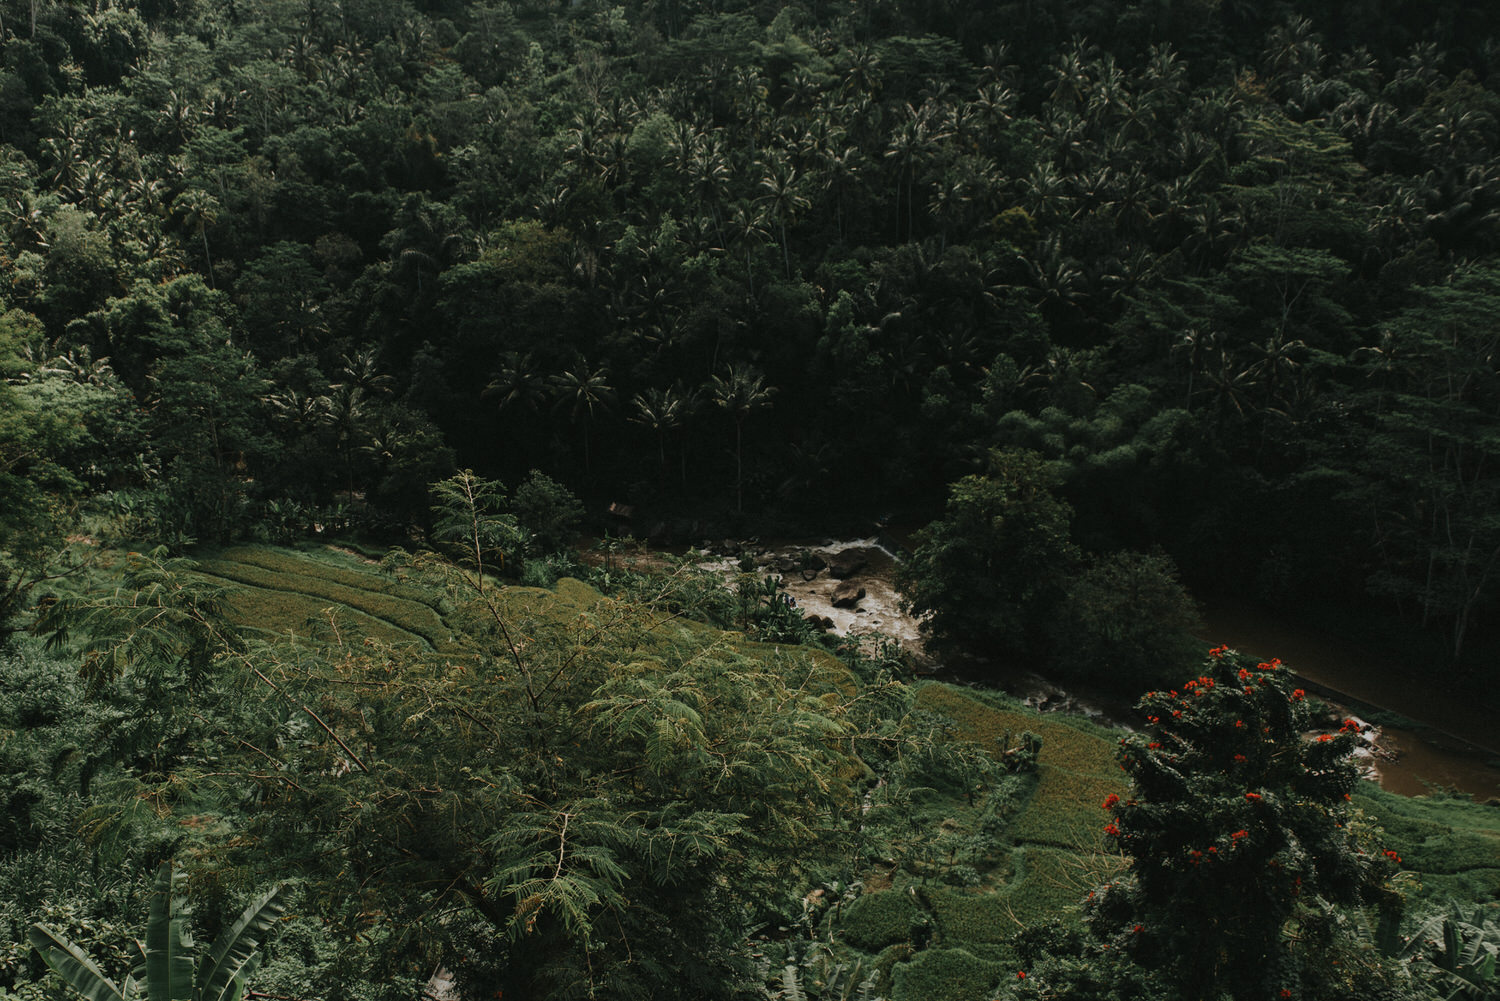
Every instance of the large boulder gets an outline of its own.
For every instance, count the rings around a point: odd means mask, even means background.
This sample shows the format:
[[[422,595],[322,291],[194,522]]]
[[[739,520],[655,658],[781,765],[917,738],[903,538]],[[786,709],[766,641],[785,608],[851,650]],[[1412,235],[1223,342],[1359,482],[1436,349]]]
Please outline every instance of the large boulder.
[[[868,565],[868,558],[862,549],[849,549],[831,556],[828,563],[828,572],[833,578],[842,580],[856,575]]]
[[[858,602],[866,596],[866,589],[850,582],[845,581],[836,586],[832,592],[831,605],[836,608],[853,609],[858,606]]]

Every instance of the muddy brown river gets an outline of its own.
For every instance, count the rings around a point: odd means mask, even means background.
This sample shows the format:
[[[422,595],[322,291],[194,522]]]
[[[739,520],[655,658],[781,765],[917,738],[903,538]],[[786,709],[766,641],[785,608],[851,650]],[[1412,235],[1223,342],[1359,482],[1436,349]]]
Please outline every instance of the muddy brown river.
[[[1441,666],[1397,663],[1380,652],[1305,629],[1290,627],[1266,612],[1245,606],[1205,608],[1207,638],[1261,658],[1279,657],[1328,701],[1340,705],[1342,699],[1395,713],[1422,725],[1416,730],[1383,725],[1381,742],[1395,754],[1394,760],[1376,759],[1381,786],[1408,795],[1421,795],[1430,785],[1469,793],[1479,800],[1500,799],[1500,731],[1495,726],[1494,712],[1443,688]],[[1357,715],[1360,706],[1350,705]]]
[[[1420,795],[1434,788],[1453,789],[1481,800],[1500,799],[1500,733],[1490,712],[1440,687],[1440,668],[1394,662],[1379,653],[1302,628],[1290,627],[1274,616],[1246,606],[1205,608],[1206,641],[1225,644],[1262,659],[1280,658],[1325,700],[1347,714],[1368,714],[1369,708],[1387,710],[1419,725],[1411,729],[1382,724],[1375,755],[1366,759],[1384,789],[1408,795]],[[893,581],[896,562],[894,546],[874,537],[813,543],[772,542],[746,545],[760,575],[780,575],[786,591],[806,614],[827,619],[837,634],[876,640],[889,637],[922,658],[919,621],[901,611]],[[1080,712],[1106,722],[1130,722],[1130,706],[1109,696],[1062,689],[1045,678],[1030,674],[1000,679],[1001,687],[1039,708]],[[852,561],[863,565],[847,579],[865,592],[854,608],[833,607],[834,589],[841,583],[825,569],[810,575],[794,570],[777,571],[776,562],[803,561],[810,554],[829,564]],[[732,578],[739,572],[736,559],[704,554],[702,565]],[[941,665],[927,664],[942,676]]]

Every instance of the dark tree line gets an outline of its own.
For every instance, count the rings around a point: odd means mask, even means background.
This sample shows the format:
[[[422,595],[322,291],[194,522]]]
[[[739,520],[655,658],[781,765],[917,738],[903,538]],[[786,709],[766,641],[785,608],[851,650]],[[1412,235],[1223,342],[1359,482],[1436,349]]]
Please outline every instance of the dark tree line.
[[[831,510],[932,516],[949,484],[984,468],[991,449],[1031,449],[1048,461],[1075,513],[1074,539],[1094,553],[1162,546],[1195,584],[1224,562],[1258,558],[1252,596],[1294,607],[1370,604],[1397,612],[1471,665],[1491,643],[1500,524],[1496,513],[1495,253],[1500,236],[1500,102],[1493,90],[1495,14],[1456,3],[838,4],[227,3],[183,1],[95,9],[37,2],[0,4],[0,257],[11,382],[37,407],[47,392],[91,399],[86,435],[58,437],[40,453],[6,429],[0,473],[59,497],[99,493],[155,537],[181,542],[339,522],[391,534],[426,516],[426,484],[465,464],[512,483],[539,467],[590,499],[632,502],[652,524],[680,517],[828,523]]]

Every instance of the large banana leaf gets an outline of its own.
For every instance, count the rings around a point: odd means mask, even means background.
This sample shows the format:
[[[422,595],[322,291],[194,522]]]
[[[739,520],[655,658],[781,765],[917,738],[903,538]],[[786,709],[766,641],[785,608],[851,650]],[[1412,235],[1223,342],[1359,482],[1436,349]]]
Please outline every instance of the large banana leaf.
[[[147,996],[151,1001],[193,1001],[193,982],[194,968],[192,952],[193,943],[184,916],[180,914],[179,902],[172,892],[178,877],[169,861],[159,869],[153,889],[146,932],[145,950],[146,954],[145,977]]]
[[[238,1001],[243,992],[248,975],[254,968],[259,943],[284,911],[284,904],[281,898],[283,886],[277,885],[251,902],[232,926],[226,929],[215,941],[209,952],[200,962],[197,975],[197,1001]]]
[[[130,994],[124,993],[102,973],[95,963],[67,938],[45,926],[37,924],[30,929],[28,938],[48,966],[89,1001],[132,1001],[133,990]]]

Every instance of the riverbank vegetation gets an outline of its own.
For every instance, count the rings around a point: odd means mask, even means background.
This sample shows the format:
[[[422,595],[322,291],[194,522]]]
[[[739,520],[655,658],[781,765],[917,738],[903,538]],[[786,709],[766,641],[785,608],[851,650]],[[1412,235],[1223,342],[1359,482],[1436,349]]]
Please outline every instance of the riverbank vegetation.
[[[6,659],[3,700],[5,824],[3,990],[34,997],[45,972],[26,935],[36,922],[79,944],[116,983],[130,970],[129,937],[141,934],[157,862],[175,858],[201,941],[270,885],[285,884],[286,917],[267,943],[255,991],[301,998],[411,997],[441,964],[468,996],[855,997],[963,999],[1064,990],[1075,997],[1179,998],[1164,972],[1181,912],[1153,894],[1143,864],[1211,907],[1222,895],[1218,873],[1192,867],[1192,850],[1265,874],[1277,907],[1226,924],[1304,943],[1273,975],[1298,997],[1321,997],[1330,984],[1415,999],[1443,986],[1443,950],[1413,937],[1421,918],[1500,893],[1500,831],[1491,808],[1456,799],[1406,800],[1352,780],[1348,730],[1267,666],[1219,650],[1187,688],[1146,698],[1137,737],[1031,709],[997,693],[905,678],[898,662],[756,640],[699,621],[734,611],[742,598],[683,567],[640,575],[618,564],[579,569],[607,591],[570,577],[545,590],[478,578],[483,549],[463,565],[417,556],[375,563],[325,545],[299,550],[241,546],[198,564],[151,554],[100,553],[94,584],[57,597],[42,627],[71,641],[50,653],[28,637]],[[321,592],[334,578],[349,597],[400,595],[450,628],[439,650],[413,631],[385,637],[361,630],[364,614],[324,594],[317,609],[263,597]],[[1463,911],[1461,947],[1486,948],[1485,915]],[[279,578],[238,585],[229,569],[274,566]],[[1089,993],[1096,978],[1115,978],[1118,991]]]
[[[1473,4],[782,3],[163,0],[132,6],[0,1],[0,992],[38,998],[52,988],[27,935],[37,923],[122,985],[143,924],[177,912],[150,875],[173,861],[203,942],[264,892],[286,905],[255,988],[294,999],[414,997],[440,964],[474,997],[1482,996],[1493,992],[1499,872],[1490,807],[1396,800],[1351,783],[1346,739],[1277,680],[1251,692],[1279,767],[1234,803],[1245,823],[1178,843],[1160,816],[1229,825],[1225,783],[1255,748],[1209,755],[1248,720],[1188,637],[1196,594],[1265,604],[1399,649],[1421,678],[1482,699],[1494,691],[1500,571],[1496,19]],[[1154,688],[1146,747],[990,695],[916,683],[892,651],[856,651],[777,600],[774,580],[731,590],[668,559],[645,573],[568,547],[579,529],[677,542],[874,522],[923,525],[900,572],[912,609],[926,614],[932,651],[1008,668],[1022,662],[1133,693]],[[1177,872],[1177,849],[1260,852],[1280,873],[1207,967],[1177,961],[1188,946],[1161,897],[1223,888],[1205,869]],[[1161,714],[1219,708],[1185,731]]]

